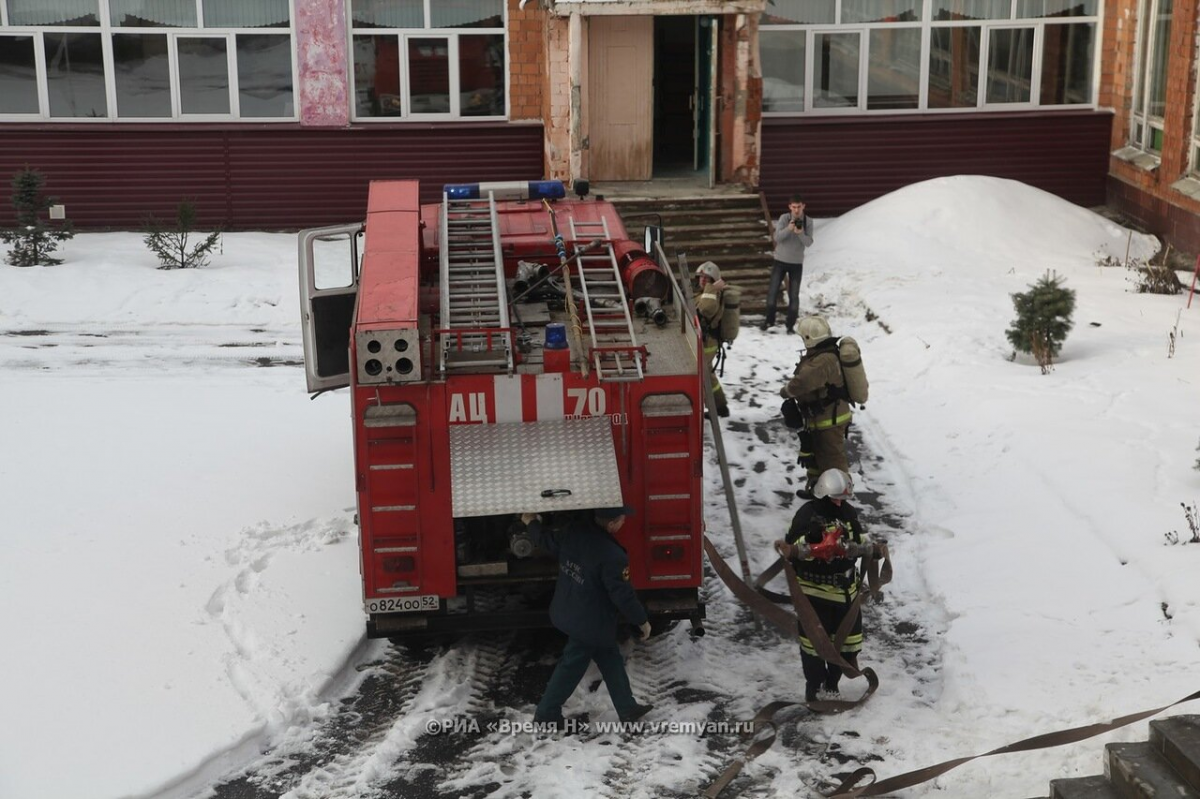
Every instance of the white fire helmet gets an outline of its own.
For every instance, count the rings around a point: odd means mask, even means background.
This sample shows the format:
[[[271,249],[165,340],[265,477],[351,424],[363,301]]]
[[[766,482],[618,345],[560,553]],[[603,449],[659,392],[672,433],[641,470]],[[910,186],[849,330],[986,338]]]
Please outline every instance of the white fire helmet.
[[[801,337],[806,348],[810,349],[817,344],[831,337],[832,333],[828,322],[820,316],[813,315],[804,317],[797,323],[797,331]]]
[[[813,495],[818,498],[827,498],[842,500],[850,500],[853,496],[853,486],[852,479],[848,473],[838,469],[829,469],[821,474],[813,489]]]
[[[706,261],[698,266],[695,272],[696,277],[706,276],[714,282],[721,279],[719,267],[713,261]]]

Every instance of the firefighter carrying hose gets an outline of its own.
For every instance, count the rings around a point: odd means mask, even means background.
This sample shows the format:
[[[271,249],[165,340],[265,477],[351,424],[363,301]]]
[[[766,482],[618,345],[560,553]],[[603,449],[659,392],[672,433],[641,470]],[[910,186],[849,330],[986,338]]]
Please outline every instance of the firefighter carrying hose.
[[[838,468],[824,471],[814,486],[815,500],[803,504],[795,514],[785,540],[775,541],[775,551],[792,562],[800,589],[807,596],[824,630],[832,637],[838,629],[860,589],[860,578],[856,565],[858,558],[873,552],[873,546],[864,533],[857,511],[847,501],[853,497],[851,476]],[[843,671],[841,667],[821,659],[811,641],[801,631],[799,640],[805,685],[805,697],[808,702],[837,695]],[[857,613],[853,626],[841,646],[840,654],[846,662],[856,667],[863,640],[862,615]]]
[[[812,499],[814,485],[820,475],[830,469],[849,470],[846,448],[846,432],[853,416],[846,389],[846,379],[838,347],[838,340],[833,337],[827,321],[819,316],[807,316],[798,323],[797,328],[805,348],[790,380],[781,390],[781,396],[795,402],[792,412],[798,417],[796,424],[801,427],[800,439],[801,445],[800,462],[806,469],[806,486],[796,493],[804,499]]]
[[[701,264],[695,272],[701,291],[696,300],[696,307],[703,336],[703,352],[708,364],[717,412],[720,417],[727,417],[729,413],[727,401],[717,375],[719,357],[722,352],[722,339],[721,335],[722,319],[725,312],[725,294],[726,284],[722,278],[718,266],[710,260]]]

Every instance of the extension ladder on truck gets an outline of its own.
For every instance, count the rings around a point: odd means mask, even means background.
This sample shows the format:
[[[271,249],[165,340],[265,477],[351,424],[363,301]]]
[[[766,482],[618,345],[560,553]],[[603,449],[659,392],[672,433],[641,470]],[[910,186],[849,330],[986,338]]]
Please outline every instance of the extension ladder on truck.
[[[591,341],[588,358],[600,381],[635,381],[643,379],[645,348],[638,346],[617,259],[612,245],[606,217],[597,222],[570,220],[572,239],[577,242],[601,239],[605,242],[599,250],[577,256],[572,274],[586,314],[582,326]],[[584,248],[577,243],[575,248],[577,253]]]
[[[444,192],[440,217],[441,337],[440,370],[506,369],[510,374],[513,369],[513,357],[504,272],[496,205],[491,193],[480,199],[451,199]]]

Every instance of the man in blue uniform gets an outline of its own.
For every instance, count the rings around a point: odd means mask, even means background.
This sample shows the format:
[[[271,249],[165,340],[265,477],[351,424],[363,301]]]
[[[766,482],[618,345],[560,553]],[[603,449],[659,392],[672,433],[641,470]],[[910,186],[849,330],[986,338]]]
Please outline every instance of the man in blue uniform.
[[[563,724],[562,707],[583,678],[591,661],[596,662],[620,719],[625,722],[639,719],[652,709],[652,705],[641,705],[634,699],[617,640],[618,619],[622,615],[640,629],[643,638],[648,637],[650,630],[647,614],[629,582],[628,556],[624,547],[613,537],[633,510],[627,506],[597,509],[592,517],[569,526],[556,534],[543,529],[540,518],[530,513],[521,517],[535,543],[558,558],[559,572],[550,611],[551,622],[569,638],[535,713],[535,722],[559,725]]]

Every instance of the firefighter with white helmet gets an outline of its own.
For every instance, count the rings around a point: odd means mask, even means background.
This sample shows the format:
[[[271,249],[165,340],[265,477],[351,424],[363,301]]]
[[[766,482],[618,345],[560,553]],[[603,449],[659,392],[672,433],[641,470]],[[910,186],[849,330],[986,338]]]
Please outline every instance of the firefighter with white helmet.
[[[831,328],[823,317],[816,315],[810,315],[801,319],[798,325],[798,330],[806,348],[810,348],[832,336]]]
[[[792,562],[800,589],[810,601],[823,628],[832,638],[842,623],[861,587],[857,558],[873,553],[873,545],[867,539],[857,512],[847,501],[853,497],[853,484],[849,473],[840,469],[829,469],[821,474],[813,489],[816,499],[803,504],[795,514],[785,540],[775,541],[775,551]],[[807,702],[817,700],[821,691],[827,696],[838,694],[842,668],[821,658],[810,640],[802,632],[799,639]],[[856,667],[863,640],[862,615],[858,614],[840,650],[843,659]]]
[[[721,277],[719,268],[713,261],[706,261],[698,266],[695,273],[701,292],[696,298],[696,307],[703,335],[703,349],[712,379],[712,388],[719,416],[724,417],[729,415],[728,404],[721,385],[716,375],[715,366],[721,347],[720,331],[722,318],[724,314],[724,291],[727,285]]]
[[[803,420],[804,427],[801,433],[801,462],[806,468],[807,484],[798,493],[801,497],[811,498],[814,486],[819,476],[831,468],[848,472],[849,466],[846,450],[846,433],[852,414],[845,387],[845,377],[838,351],[838,345],[825,318],[814,315],[800,319],[797,328],[805,347],[791,379],[781,390],[781,397],[794,400]]]

